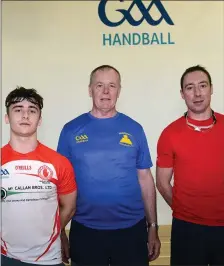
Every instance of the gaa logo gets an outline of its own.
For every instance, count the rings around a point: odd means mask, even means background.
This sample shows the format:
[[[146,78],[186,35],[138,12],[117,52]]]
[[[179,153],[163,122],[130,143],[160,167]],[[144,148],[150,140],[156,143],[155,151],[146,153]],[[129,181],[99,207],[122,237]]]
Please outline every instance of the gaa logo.
[[[75,137],[76,143],[87,142],[88,140],[88,136],[85,134],[81,135]]]
[[[38,169],[38,174],[41,179],[46,180],[50,180],[48,179],[52,178],[53,174],[53,171],[47,166],[45,165],[41,167]]]
[[[152,0],[149,4],[148,6],[145,6],[141,0],[133,0],[131,4],[127,10],[123,9],[117,9],[116,11],[122,14],[123,16],[121,20],[119,21],[113,22],[108,19],[106,12],[106,5],[108,1],[109,0],[101,0],[99,5],[98,8],[98,14],[101,21],[107,26],[111,27],[115,27],[120,26],[123,22],[127,21],[131,26],[138,26],[145,20],[148,24],[152,26],[156,26],[160,24],[164,19],[168,25],[174,25],[174,23],[160,0]],[[137,20],[136,20],[132,17],[131,13],[132,9],[136,6],[137,7],[142,15],[141,19]],[[160,14],[161,15],[159,19],[155,20],[153,18],[150,14],[150,10],[155,6]],[[120,0],[120,2],[125,2],[122,0]]]

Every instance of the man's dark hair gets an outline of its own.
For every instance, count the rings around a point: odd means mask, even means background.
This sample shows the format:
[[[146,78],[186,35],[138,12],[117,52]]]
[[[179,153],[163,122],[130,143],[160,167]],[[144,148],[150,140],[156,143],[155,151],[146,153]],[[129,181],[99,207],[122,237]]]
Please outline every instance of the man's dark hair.
[[[13,104],[26,100],[38,106],[40,110],[41,111],[43,107],[43,100],[42,96],[39,95],[35,89],[31,88],[32,89],[27,89],[23,87],[17,87],[17,88],[10,92],[6,98],[5,103],[7,114],[9,113],[9,107]]]
[[[99,70],[108,70],[112,69],[113,70],[118,74],[120,82],[121,80],[121,76],[118,70],[114,67],[110,65],[102,65],[98,67],[93,70],[90,75],[90,81],[89,85],[93,84],[92,83],[93,78],[95,73]]]
[[[195,65],[197,66],[193,66],[185,70],[185,71],[182,76],[180,82],[181,88],[183,91],[183,84],[185,76],[189,73],[191,73],[197,71],[201,71],[205,73],[207,75],[210,85],[212,85],[212,82],[211,77],[208,71],[203,67],[199,65]]]

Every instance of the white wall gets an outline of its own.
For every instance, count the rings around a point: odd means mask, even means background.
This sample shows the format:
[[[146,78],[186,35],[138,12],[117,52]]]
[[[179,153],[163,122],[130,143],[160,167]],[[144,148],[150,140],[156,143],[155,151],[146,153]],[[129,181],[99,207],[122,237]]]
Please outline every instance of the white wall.
[[[98,1],[64,1],[3,1],[2,6],[2,103],[3,116],[5,112],[4,100],[8,93],[18,85],[36,88],[44,98],[43,123],[39,131],[39,139],[47,145],[55,149],[60,131],[65,122],[90,109],[92,101],[88,97],[88,88],[89,75],[92,69],[102,64],[110,64],[118,68],[122,76],[122,92],[118,104],[119,111],[126,113],[141,123],[145,129],[147,136],[154,164],[156,160],[156,144],[160,133],[168,123],[182,115],[185,110],[185,106],[179,95],[180,86],[179,81],[181,75],[186,68],[195,64],[203,64],[210,72],[214,82],[213,108],[217,111],[224,113],[224,89],[223,75],[224,71],[223,54],[224,41],[223,12],[224,5],[222,1],[163,1],[164,6],[174,22],[174,26],[167,25],[165,21],[155,27],[150,26],[144,21],[139,27],[132,27],[126,22],[116,28],[109,28],[100,21],[97,11]],[[102,45],[102,33],[128,33],[130,32],[158,32],[170,32],[175,43],[174,45],[132,46],[118,46],[110,47]],[[160,224],[169,224],[171,220],[171,212],[165,203],[158,194],[158,215]],[[119,20],[122,16],[114,10],[130,6],[130,1],[121,2],[115,1],[108,4],[108,13],[111,20]],[[2,131],[2,144],[7,143],[9,131],[3,120]],[[136,19],[142,16],[136,7],[131,15]],[[156,18],[159,14],[155,7],[151,12]]]

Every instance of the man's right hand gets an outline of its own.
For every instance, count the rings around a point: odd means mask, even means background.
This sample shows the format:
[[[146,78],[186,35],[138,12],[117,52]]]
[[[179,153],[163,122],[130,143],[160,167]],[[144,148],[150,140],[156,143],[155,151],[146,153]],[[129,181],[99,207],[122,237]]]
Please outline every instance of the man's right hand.
[[[69,247],[69,243],[68,238],[66,234],[65,229],[61,231],[61,245],[62,259],[63,263],[68,264],[69,264],[70,252]]]

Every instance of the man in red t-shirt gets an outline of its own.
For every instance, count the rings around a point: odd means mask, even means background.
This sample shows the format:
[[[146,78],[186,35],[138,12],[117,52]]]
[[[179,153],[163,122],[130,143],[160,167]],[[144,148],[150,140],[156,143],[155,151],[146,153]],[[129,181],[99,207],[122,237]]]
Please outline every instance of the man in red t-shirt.
[[[210,73],[204,68],[198,65],[189,68],[184,72],[181,78],[181,95],[185,102],[187,107],[187,111],[184,115],[166,127],[163,131],[159,139],[157,147],[157,172],[156,176],[157,188],[165,200],[172,209],[173,213],[173,217],[171,239],[171,265],[224,265],[224,115],[217,113],[212,110],[210,105],[213,88]],[[173,187],[171,184],[172,176],[174,180]]]

